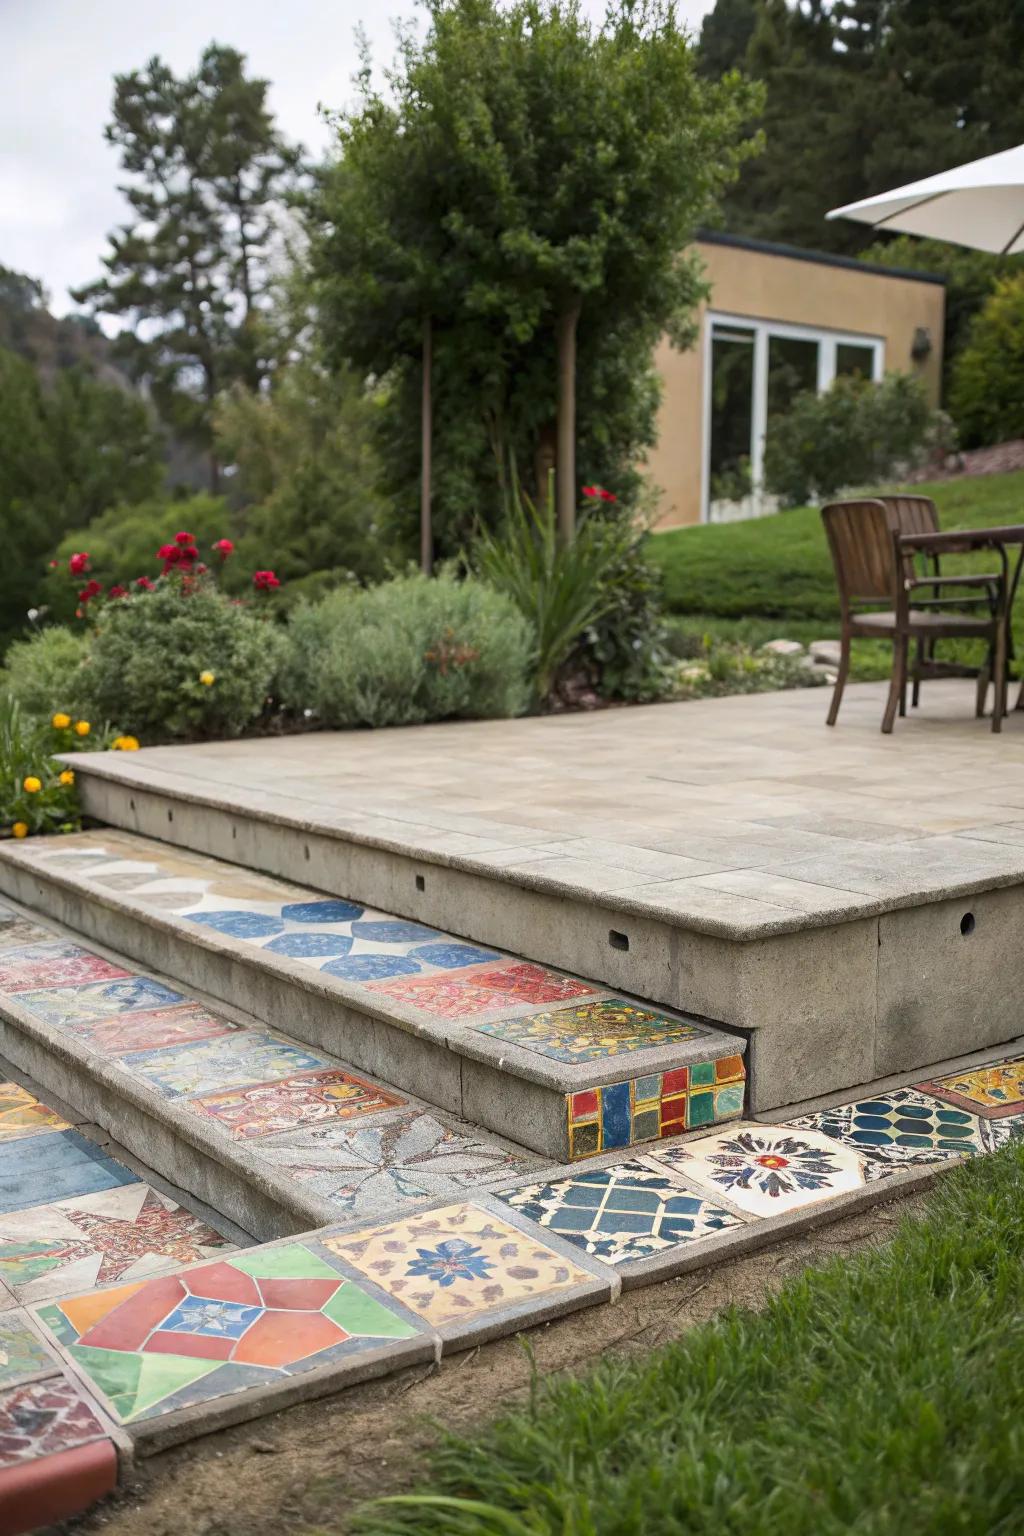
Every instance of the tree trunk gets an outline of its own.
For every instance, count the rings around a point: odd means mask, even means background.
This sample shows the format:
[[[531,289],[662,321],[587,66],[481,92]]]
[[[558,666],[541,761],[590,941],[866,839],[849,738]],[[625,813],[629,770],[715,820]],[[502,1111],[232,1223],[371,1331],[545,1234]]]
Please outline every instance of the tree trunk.
[[[556,499],[558,535],[562,547],[571,543],[574,536],[577,499],[576,474],[576,352],[577,330],[581,307],[581,300],[575,296],[560,311],[557,324],[558,384],[557,414]]]
[[[421,425],[421,497],[420,520],[420,548],[421,568],[424,574],[431,575],[433,570],[432,492],[432,366],[433,350],[432,321],[429,315],[424,319],[423,338]]]

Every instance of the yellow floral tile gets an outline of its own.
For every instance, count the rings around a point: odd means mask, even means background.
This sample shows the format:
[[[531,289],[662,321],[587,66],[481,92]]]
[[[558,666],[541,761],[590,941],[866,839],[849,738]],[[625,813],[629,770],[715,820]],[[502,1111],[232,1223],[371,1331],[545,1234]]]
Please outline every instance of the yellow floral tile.
[[[53,1110],[39,1101],[29,1092],[15,1083],[0,1083],[0,1142],[6,1142],[50,1131],[64,1131],[73,1128]]]
[[[513,1306],[531,1298],[593,1282],[593,1276],[572,1264],[555,1251],[477,1205],[460,1204],[357,1232],[324,1237],[323,1244],[435,1327]]]

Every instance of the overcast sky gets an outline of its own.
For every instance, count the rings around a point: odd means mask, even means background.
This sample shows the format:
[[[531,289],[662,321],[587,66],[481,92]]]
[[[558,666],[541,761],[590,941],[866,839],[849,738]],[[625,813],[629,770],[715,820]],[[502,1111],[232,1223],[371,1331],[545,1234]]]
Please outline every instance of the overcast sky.
[[[319,151],[327,135],[316,114],[319,101],[336,108],[349,100],[357,55],[354,32],[361,23],[371,40],[377,61],[391,59],[393,18],[415,15],[415,0],[0,0],[0,263],[43,279],[55,313],[73,308],[67,290],[98,275],[107,232],[123,218],[125,206],[116,189],[118,158],[102,137],[112,98],[112,76],[140,67],[156,53],[180,73],[190,68],[211,39],[238,48],[249,57],[251,71],[272,80],[271,104],[286,134]],[[684,0],[680,10],[695,28],[714,0]],[[584,0],[584,9],[599,20],[605,10],[605,0]]]

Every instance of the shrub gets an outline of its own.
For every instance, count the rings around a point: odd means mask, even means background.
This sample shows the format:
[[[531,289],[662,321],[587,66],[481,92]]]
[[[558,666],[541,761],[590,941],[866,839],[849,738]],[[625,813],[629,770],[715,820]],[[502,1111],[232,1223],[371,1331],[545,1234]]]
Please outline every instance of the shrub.
[[[810,391],[796,396],[786,414],[770,419],[765,448],[765,478],[768,489],[790,506],[802,505],[814,499],[828,500],[844,489],[885,482],[923,458],[941,427],[941,417],[929,408],[921,381],[916,376],[893,373],[876,385],[857,376],[836,378],[830,390],[819,396]]]
[[[971,325],[968,343],[954,366],[950,405],[965,447],[971,447],[1024,437],[1024,273],[1002,279]]]
[[[663,608],[661,571],[647,557],[648,532],[630,520],[624,529],[608,529],[616,556],[605,569],[600,582],[609,598],[609,607],[585,630],[576,653],[581,665],[594,673],[596,686],[603,697],[645,703],[667,696],[672,690],[672,673]]]
[[[56,711],[76,716],[88,715],[94,708],[90,687],[91,677],[86,636],[54,625],[37,632],[28,639],[12,643],[7,652],[2,683],[4,690],[16,701],[25,715],[46,720]]]
[[[282,684],[283,702],[296,711],[312,710],[326,726],[404,725],[439,719],[503,717],[521,713],[528,701],[527,677],[532,643],[530,629],[509,600],[474,578],[459,582],[449,571],[432,580],[414,574],[366,590],[341,588],[314,605],[302,605],[291,618]]]
[[[49,723],[31,719],[12,696],[2,695],[0,699],[0,835],[23,837],[35,832],[72,831],[79,827],[79,815],[73,773],[51,756],[55,745],[63,745]]]
[[[162,577],[152,591],[138,592],[106,605],[96,618],[91,642],[90,687],[96,709],[148,741],[236,735],[261,714],[281,659],[283,640],[269,617],[258,615],[217,589],[208,579],[173,573]]]

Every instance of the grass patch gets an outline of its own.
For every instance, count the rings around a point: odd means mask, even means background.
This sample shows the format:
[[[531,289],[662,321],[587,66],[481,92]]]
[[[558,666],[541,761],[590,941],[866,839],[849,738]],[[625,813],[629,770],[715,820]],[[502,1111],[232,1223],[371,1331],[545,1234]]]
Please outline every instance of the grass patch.
[[[663,575],[666,606],[681,627],[754,644],[782,636],[803,641],[839,637],[839,613],[835,582],[818,508],[799,508],[752,521],[675,530],[651,537],[647,548]],[[935,498],[943,528],[990,526],[1024,521],[1024,471],[912,487],[913,491]],[[856,678],[888,677],[892,648],[875,641],[854,642],[852,675]],[[946,560],[945,570],[993,569],[991,556],[979,555]],[[944,642],[943,656],[973,659],[978,651],[968,642]],[[1017,633],[1024,632],[1024,590],[1019,592],[1014,615]]]
[[[893,1536],[999,1536],[1021,1530],[1024,1485],[1024,1144],[1019,1141],[944,1178],[921,1221],[905,1220],[888,1246],[795,1277],[758,1313],[731,1311],[641,1362],[607,1361],[587,1375],[540,1383],[528,1408],[505,1414],[477,1437],[445,1437],[431,1457],[429,1486],[418,1496],[366,1506],[351,1528],[366,1536],[613,1536]]]

